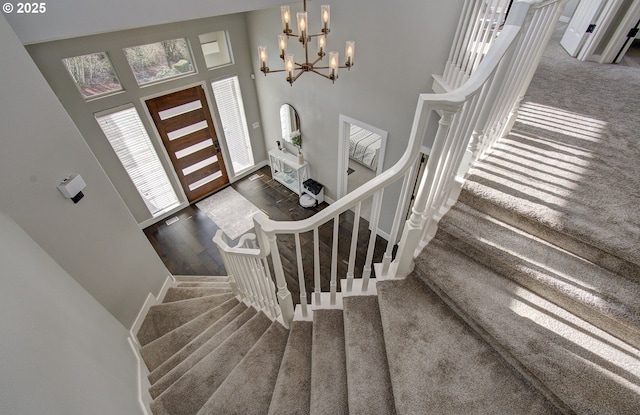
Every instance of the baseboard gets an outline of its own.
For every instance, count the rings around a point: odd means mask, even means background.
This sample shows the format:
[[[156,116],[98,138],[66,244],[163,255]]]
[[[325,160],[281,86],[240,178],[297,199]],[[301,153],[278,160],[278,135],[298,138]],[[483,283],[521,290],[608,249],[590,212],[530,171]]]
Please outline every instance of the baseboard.
[[[150,404],[153,400],[148,391],[151,386],[148,380],[149,372],[140,352],[141,346],[137,338],[137,334],[150,308],[154,305],[160,304],[164,298],[169,288],[174,287],[177,283],[171,274],[166,279],[157,296],[150,293],[147,297],[134,322],[129,331],[128,341],[131,347],[137,362],[137,366],[138,402],[144,415],[153,415],[150,409]]]
[[[247,170],[236,176],[228,178],[230,183],[234,183],[241,179],[254,173],[263,167],[267,166],[268,164],[268,160],[263,160],[263,161],[256,163],[251,169]]]
[[[148,219],[138,224],[140,229],[144,229],[169,217],[176,214],[181,210],[189,206],[189,202],[183,201],[180,205],[165,213],[159,216]]]
[[[150,292],[147,297],[144,303],[132,325],[129,331],[131,337],[135,343],[139,346],[137,338],[137,334],[151,306],[161,303],[161,302],[169,288],[173,287],[176,283],[172,276],[170,274],[166,279],[157,296],[153,296]]]
[[[138,396],[138,400],[141,410],[144,415],[153,415],[150,406],[152,399],[148,391],[151,386],[148,380],[149,371],[141,356],[139,346],[130,336],[128,340],[137,362],[137,376]]]

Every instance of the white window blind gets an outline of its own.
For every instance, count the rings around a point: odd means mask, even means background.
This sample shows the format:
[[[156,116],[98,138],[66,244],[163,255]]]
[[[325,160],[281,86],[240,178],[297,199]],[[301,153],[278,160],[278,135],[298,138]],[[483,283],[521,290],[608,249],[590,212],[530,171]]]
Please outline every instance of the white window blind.
[[[229,151],[233,170],[235,174],[254,166],[254,161],[248,128],[241,93],[237,76],[232,77],[212,82],[214,96],[224,132],[225,140]]]
[[[95,114],[96,119],[101,128],[143,199],[151,214],[155,217],[179,205],[179,201],[146,131],[135,108],[131,104],[114,110]]]

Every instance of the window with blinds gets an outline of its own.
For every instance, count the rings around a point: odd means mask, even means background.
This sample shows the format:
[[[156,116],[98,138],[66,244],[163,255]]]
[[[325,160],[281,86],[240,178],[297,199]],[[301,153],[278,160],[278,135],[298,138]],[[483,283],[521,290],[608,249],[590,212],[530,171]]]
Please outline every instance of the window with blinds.
[[[255,166],[251,144],[241,93],[237,76],[232,77],[212,82],[212,87],[224,134],[225,141],[227,145],[233,171],[236,175],[249,168]]]
[[[125,106],[95,114],[95,118],[141,196],[153,217],[158,216],[179,205],[179,201],[173,188],[146,131],[134,106],[130,105]]]

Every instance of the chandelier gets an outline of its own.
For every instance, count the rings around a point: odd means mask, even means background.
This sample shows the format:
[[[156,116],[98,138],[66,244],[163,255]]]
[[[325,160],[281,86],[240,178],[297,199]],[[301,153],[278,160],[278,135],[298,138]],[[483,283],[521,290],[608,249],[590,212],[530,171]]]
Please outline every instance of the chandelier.
[[[330,5],[321,5],[321,33],[308,35],[308,21],[306,0],[303,1],[303,12],[297,12],[297,24],[298,34],[293,34],[290,25],[291,16],[289,6],[281,6],[281,16],[283,27],[283,34],[278,35],[278,43],[280,51],[280,57],[284,63],[284,69],[270,70],[267,64],[268,56],[266,46],[262,45],[258,47],[259,59],[261,63],[261,70],[266,77],[267,73],[286,72],[286,80],[292,85],[304,72],[312,72],[329,79],[333,82],[338,78],[338,68],[345,68],[350,70],[354,63],[355,41],[346,41],[346,61],[344,65],[339,65],[339,52],[328,52],[328,66],[318,66],[326,54],[325,50],[327,42],[327,36],[330,31],[329,25],[330,21]],[[303,46],[305,60],[301,63],[295,62],[293,54],[287,54],[287,39],[294,36]],[[309,47],[313,37],[317,40],[317,53],[311,62],[309,58]]]

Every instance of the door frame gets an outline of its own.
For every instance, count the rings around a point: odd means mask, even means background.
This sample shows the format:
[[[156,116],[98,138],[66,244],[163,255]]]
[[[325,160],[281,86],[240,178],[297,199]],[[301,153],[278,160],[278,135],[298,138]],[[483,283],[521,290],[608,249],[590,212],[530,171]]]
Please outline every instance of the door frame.
[[[580,53],[585,50],[587,44],[593,44],[592,40],[601,32],[601,18],[607,6],[608,0],[581,0],[576,9],[559,43],[570,56],[579,58]],[[587,34],[588,25],[596,24],[595,30],[591,33]],[[577,45],[574,43],[577,38],[579,38]]]
[[[212,101],[213,95],[209,81],[199,81],[201,82],[192,83],[157,92],[140,98],[141,107],[143,108],[146,120],[149,124],[148,128],[153,134],[153,138],[155,149],[162,148],[158,153],[162,158],[163,166],[167,169],[167,174],[171,176],[172,183],[177,193],[181,203],[179,210],[189,205],[188,199],[182,187],[181,183],[168,153],[159,134],[152,116],[146,104],[146,100],[152,99],[184,90],[199,86],[203,88],[209,109],[214,128],[224,160],[230,160],[226,142],[223,135],[218,134],[221,130],[217,114],[213,109],[211,104],[216,102]],[[229,184],[234,182],[225,163],[225,171],[229,179]]]
[[[596,60],[600,63],[618,63],[625,55],[632,42],[627,42],[627,36],[626,36],[631,28],[635,27],[640,19],[640,0],[634,0],[625,13],[618,26],[601,55],[597,55],[593,54],[585,58],[589,60]],[[615,62],[616,57],[618,57],[617,61]]]
[[[338,157],[337,198],[339,199],[347,194],[347,174],[349,155],[349,129],[348,125],[352,124],[370,131],[381,136],[381,147],[378,154],[378,159],[376,173],[376,177],[383,171],[387,141],[388,132],[363,122],[347,116],[343,114],[339,114],[339,136]]]
[[[606,1],[595,23],[597,25],[596,29],[583,45],[576,58],[583,61],[592,60],[598,60],[594,54],[603,39],[619,10],[623,4],[625,0],[609,0],[611,1]]]

